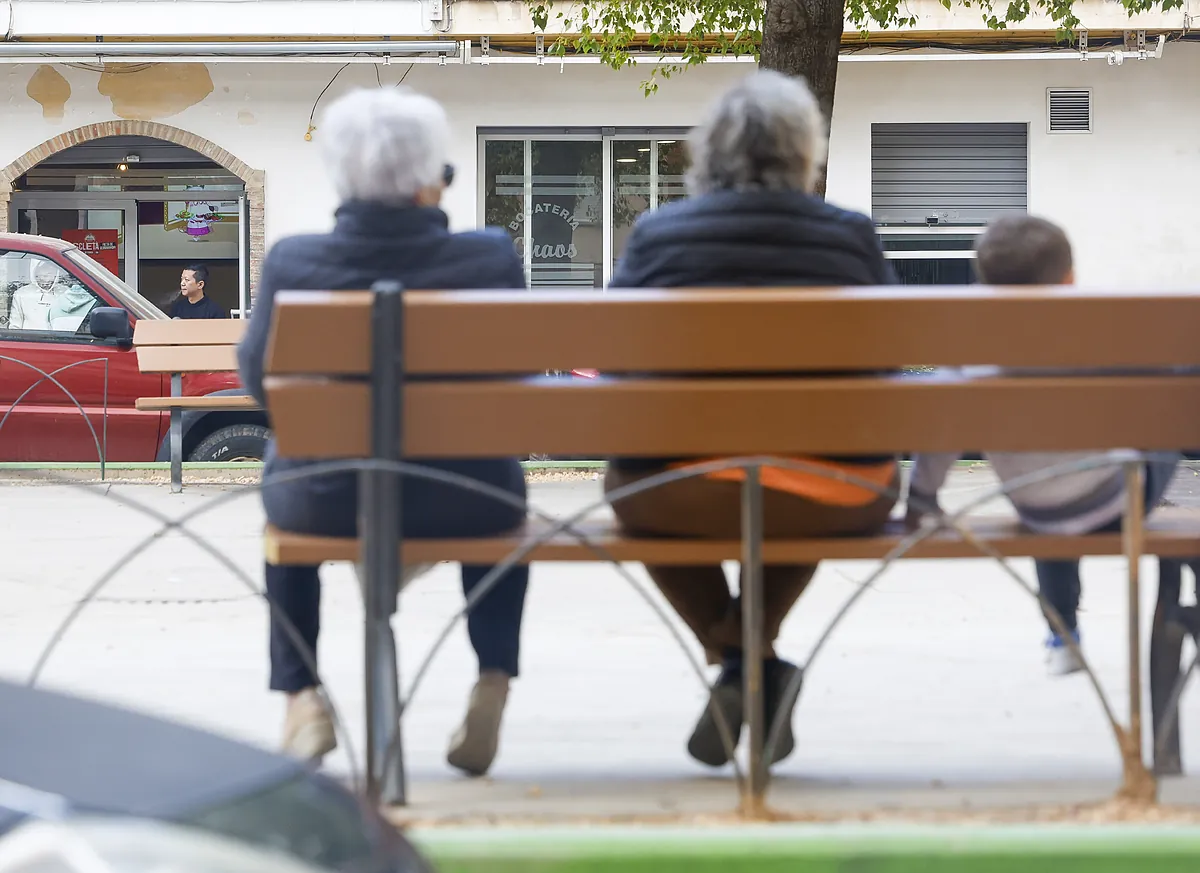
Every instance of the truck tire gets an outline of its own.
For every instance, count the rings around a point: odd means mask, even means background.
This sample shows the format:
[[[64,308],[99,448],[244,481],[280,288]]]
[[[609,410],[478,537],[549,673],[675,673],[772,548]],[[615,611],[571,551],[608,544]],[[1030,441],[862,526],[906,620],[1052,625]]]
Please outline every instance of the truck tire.
[[[215,431],[202,441],[191,453],[188,460],[192,462],[230,462],[263,460],[270,431],[266,426],[251,424],[239,424],[223,427]]]

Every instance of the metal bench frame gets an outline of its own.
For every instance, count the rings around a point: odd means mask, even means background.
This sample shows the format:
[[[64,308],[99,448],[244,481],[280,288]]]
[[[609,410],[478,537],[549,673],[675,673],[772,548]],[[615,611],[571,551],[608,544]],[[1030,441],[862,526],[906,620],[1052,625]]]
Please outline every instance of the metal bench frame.
[[[479,540],[404,544],[399,511],[400,476],[421,472],[400,460],[406,450],[419,457],[441,450],[449,456],[507,455],[539,449],[532,441],[545,438],[547,451],[657,455],[671,438],[633,423],[599,447],[587,430],[600,417],[650,408],[632,395],[645,390],[665,399],[668,385],[642,381],[603,390],[578,386],[553,392],[566,412],[540,432],[536,412],[548,413],[551,388],[519,382],[430,385],[426,379],[406,383],[406,375],[538,372],[571,364],[561,356],[579,353],[576,363],[609,372],[669,370],[672,353],[676,371],[767,369],[777,359],[782,370],[890,367],[909,354],[911,364],[1015,363],[1096,369],[1104,337],[1139,339],[1110,347],[1117,366],[1145,369],[1132,375],[1052,378],[1036,384],[1008,378],[985,384],[901,391],[897,380],[866,380],[826,394],[815,380],[770,386],[748,377],[746,411],[792,391],[821,411],[814,422],[791,420],[787,410],[723,434],[691,434],[675,454],[712,457],[761,432],[760,451],[732,463],[743,466],[741,559],[749,765],[741,793],[744,811],[762,811],[768,783],[769,737],[762,709],[762,569],[765,560],[802,544],[763,541],[761,468],[778,454],[835,452],[844,432],[847,453],[960,449],[968,438],[991,450],[1082,450],[1098,421],[1104,445],[1135,444],[1154,452],[1200,442],[1200,375],[1163,374],[1170,367],[1200,367],[1200,351],[1183,327],[1200,317],[1200,294],[1073,295],[1045,289],[958,289],[950,290],[870,289],[844,292],[741,292],[725,301],[718,292],[643,292],[643,298],[585,298],[575,294],[506,295],[413,293],[408,303],[396,283],[380,283],[371,294],[296,292],[278,294],[266,386],[281,455],[355,460],[360,473],[360,542],[366,619],[367,779],[371,795],[389,804],[405,802],[396,647],[390,626],[405,562],[460,558],[464,548],[480,554]],[[1185,674],[1179,675],[1178,569],[1187,557],[1200,554],[1200,533],[1188,525],[1148,534],[1143,519],[1143,456],[1128,451],[1107,456],[1126,470],[1127,506],[1120,551],[1128,560],[1129,726],[1119,725],[1101,692],[1125,764],[1122,794],[1143,800],[1156,796],[1156,781],[1143,765],[1139,557],[1152,552],[1170,558],[1160,588],[1152,660],[1159,772],[1178,772],[1178,718],[1173,711]],[[881,329],[849,350],[815,330],[811,349],[789,348],[786,329],[763,315],[778,305],[824,318],[861,314],[868,327],[873,316],[860,304],[873,303]],[[1059,538],[1012,534],[999,552],[954,519],[943,520],[984,555],[1080,556],[1115,552],[1112,536]],[[735,330],[740,310],[761,330],[753,349],[692,349],[685,331],[670,322],[675,307],[684,322],[700,311]],[[889,420],[887,436],[870,434],[871,398],[894,396],[896,402],[928,398],[928,409],[962,412],[949,427]],[[932,359],[921,358],[920,341],[894,337],[887,310],[898,307],[914,318],[941,317]],[[496,313],[522,309],[540,336],[505,337],[505,351],[475,341]],[[1014,350],[977,329],[957,345],[952,325],[960,319],[984,318],[1000,332],[1025,323],[1023,350]],[[649,328],[620,349],[602,345],[638,299],[647,301]],[[296,335],[319,324],[343,333],[343,343],[307,361]],[[507,564],[534,559],[563,531],[594,548],[568,519],[523,545]],[[993,427],[1015,411],[1037,412],[1061,402],[1072,415],[1031,428]],[[1085,311],[1097,317],[1053,348],[1040,341]],[[327,401],[347,428],[304,427],[314,407]],[[714,383],[671,382],[724,403],[735,391]],[[886,554],[885,565],[927,539],[938,545],[929,530],[904,538]],[[290,543],[316,563],[322,554],[321,537]],[[267,554],[282,559],[290,534],[268,533]],[[571,324],[603,325],[592,337],[558,335]],[[686,400],[662,415],[694,415],[704,405]],[[347,542],[330,540],[326,559],[347,558]],[[656,331],[674,330],[667,352],[652,346]],[[461,345],[445,350],[441,345],[451,324]],[[683,541],[689,547],[727,550],[731,545]],[[827,425],[822,418],[844,408],[846,420]],[[642,560],[636,539],[621,559]],[[1172,686],[1173,702],[1162,698],[1163,685]],[[1021,322],[1034,306],[1040,318]],[[421,326],[404,323],[420,311]],[[1104,417],[1114,403],[1120,415]]]

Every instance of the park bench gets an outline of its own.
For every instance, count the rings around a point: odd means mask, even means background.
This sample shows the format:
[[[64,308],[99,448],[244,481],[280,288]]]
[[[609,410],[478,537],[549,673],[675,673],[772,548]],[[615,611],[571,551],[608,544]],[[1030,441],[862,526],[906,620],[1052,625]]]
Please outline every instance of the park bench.
[[[183,437],[183,414],[185,410],[222,411],[257,409],[259,404],[251,397],[225,394],[198,396],[182,396],[182,376],[186,374],[237,372],[236,347],[247,327],[244,320],[138,320],[134,333],[134,346],[137,354],[139,370],[144,373],[165,374],[170,375],[170,396],[137,398],[136,409],[146,411],[168,411],[170,416],[169,439],[171,489],[178,494],[182,489]]]
[[[909,451],[1104,451],[1132,446],[1149,453],[1200,444],[1200,369],[1200,351],[1193,328],[1200,320],[1200,293],[1092,293],[1059,289],[911,288],[632,291],[600,297],[584,292],[407,292],[382,284],[373,292],[288,292],[277,294],[265,384],[278,451],[284,456],[383,464],[405,457],[500,457],[537,452],[645,457],[784,457],[809,454],[874,454]],[[631,538],[606,521],[580,523],[586,543],[539,520],[505,538],[400,542],[395,476],[362,472],[360,540],[307,536],[267,528],[266,559],[283,564],[357,561],[363,576],[367,627],[367,784],[383,801],[404,802],[404,779],[399,747],[395,644],[388,621],[404,566],[437,561],[496,562],[516,552],[520,561],[641,561],[681,565],[742,560],[750,760],[743,801],[760,805],[767,785],[760,679],[762,563],[885,558],[898,547],[905,532],[853,539],[762,541],[760,479],[752,463],[745,477],[742,541]],[[1143,766],[1138,555],[1157,555],[1165,562],[1152,634],[1152,712],[1167,741],[1155,750],[1158,773],[1179,772],[1178,722],[1168,719],[1164,704],[1180,674],[1179,561],[1200,553],[1200,520],[1177,514],[1142,523],[1142,465],[1125,462],[1130,512],[1122,535],[1050,536],[1027,532],[1011,521],[985,520],[970,525],[971,538],[1002,556],[1057,558],[1124,554],[1128,561],[1131,723],[1121,739],[1128,791],[1153,780]],[[1070,369],[1069,376],[998,375],[984,380],[895,374],[900,367],[977,365]],[[916,558],[980,558],[977,546],[941,532],[904,555]],[[524,375],[574,366],[597,367],[606,377],[596,380],[554,380]]]

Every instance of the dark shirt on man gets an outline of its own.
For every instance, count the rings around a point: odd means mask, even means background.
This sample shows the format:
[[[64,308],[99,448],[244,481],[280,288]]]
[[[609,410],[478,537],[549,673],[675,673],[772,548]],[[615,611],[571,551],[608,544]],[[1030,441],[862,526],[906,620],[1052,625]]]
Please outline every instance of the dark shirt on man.
[[[205,296],[195,303],[190,302],[186,297],[180,296],[172,305],[169,312],[170,318],[189,319],[226,319],[230,316],[222,307],[210,298]]]

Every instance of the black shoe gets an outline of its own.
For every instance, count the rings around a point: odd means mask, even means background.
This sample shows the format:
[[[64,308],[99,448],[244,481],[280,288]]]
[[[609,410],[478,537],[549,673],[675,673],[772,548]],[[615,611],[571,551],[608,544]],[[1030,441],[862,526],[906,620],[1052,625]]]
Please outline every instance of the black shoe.
[[[800,667],[785,661],[777,659],[764,663],[764,672],[766,721],[765,729],[767,733],[765,742],[769,742],[772,726],[777,719],[783,719],[783,725],[776,745],[770,759],[771,766],[788,757],[795,750],[795,741],[792,724],[793,712],[801,689],[803,673]]]
[[[738,744],[744,721],[743,675],[740,662],[728,659],[711,691],[709,703],[699,719],[687,746],[689,754],[698,761],[712,767],[721,767],[730,761],[732,750],[723,742],[714,707],[722,713],[729,728],[733,747]],[[764,663],[765,707],[765,740],[769,740],[771,727],[776,718],[783,717],[783,725],[770,761],[771,766],[788,757],[795,749],[792,716],[802,683],[802,669],[795,665],[777,658]],[[794,690],[788,687],[794,683]]]
[[[740,663],[727,662],[711,690],[708,704],[697,723],[687,745],[688,752],[693,758],[711,767],[720,767],[728,763],[738,743],[743,724],[743,678]],[[715,709],[721,713],[728,728],[731,745],[727,746],[723,740]]]

